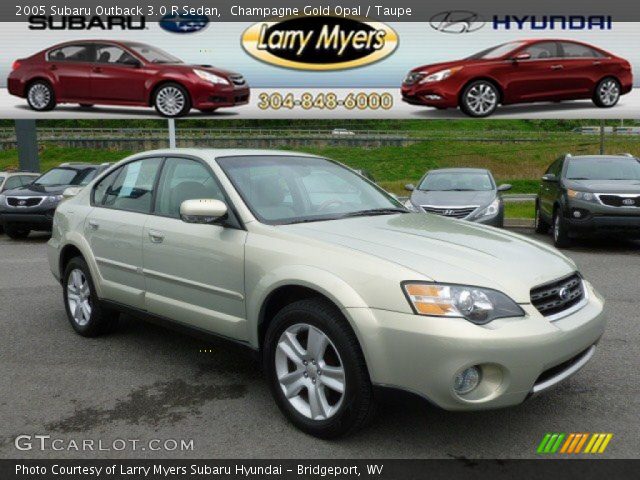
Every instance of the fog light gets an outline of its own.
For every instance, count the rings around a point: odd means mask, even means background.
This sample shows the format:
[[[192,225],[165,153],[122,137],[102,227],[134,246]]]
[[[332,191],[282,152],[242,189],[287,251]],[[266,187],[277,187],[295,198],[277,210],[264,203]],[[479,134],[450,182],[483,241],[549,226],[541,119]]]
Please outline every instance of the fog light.
[[[480,382],[481,376],[480,369],[476,366],[472,366],[457,374],[454,379],[454,388],[455,392],[459,395],[464,395],[472,391],[477,387]]]
[[[573,215],[576,218],[580,218],[582,217],[582,213],[578,210],[574,210]]]
[[[441,100],[442,98],[441,96],[433,94],[428,94],[430,95],[425,95],[424,98],[428,100]]]

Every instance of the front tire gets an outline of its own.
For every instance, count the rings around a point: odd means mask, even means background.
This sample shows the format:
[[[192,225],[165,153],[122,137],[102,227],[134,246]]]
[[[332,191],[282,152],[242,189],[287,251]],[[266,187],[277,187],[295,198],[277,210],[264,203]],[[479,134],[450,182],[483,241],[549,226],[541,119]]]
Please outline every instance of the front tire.
[[[548,234],[550,226],[548,222],[543,219],[542,216],[539,204],[539,202],[535,202],[535,232],[541,234]]]
[[[374,408],[373,391],[362,351],[353,330],[336,307],[321,299],[308,299],[295,302],[283,308],[273,319],[266,334],[264,345],[264,367],[273,396],[282,413],[299,429],[313,436],[327,439],[347,435],[362,427],[371,419]]]
[[[552,230],[553,235],[554,245],[558,248],[566,248],[570,246],[571,242],[569,235],[568,229],[565,222],[560,209],[557,209],[554,214]]]
[[[30,229],[16,225],[10,224],[5,225],[5,232],[8,237],[14,240],[20,240],[24,239],[28,237],[30,233]]]
[[[105,307],[98,299],[90,271],[84,259],[80,257],[75,257],[67,264],[63,277],[63,295],[66,312],[72,327],[78,334],[87,337],[93,337],[113,331],[118,324],[119,314],[113,310]]]
[[[174,118],[186,115],[191,108],[191,103],[189,94],[185,88],[176,83],[166,83],[159,88],[155,93],[153,102],[156,110],[160,115],[169,118]]]
[[[478,80],[469,84],[463,91],[460,101],[460,109],[468,116],[479,118],[486,117],[495,112],[499,102],[500,94],[497,88],[492,82],[484,80]]]
[[[30,84],[27,89],[26,94],[27,101],[30,108],[36,111],[48,111],[53,109],[56,106],[55,93],[50,83],[41,79]]]
[[[610,108],[616,105],[620,98],[621,86],[618,80],[614,78],[609,77],[600,81],[596,87],[593,97],[593,103],[600,108]]]

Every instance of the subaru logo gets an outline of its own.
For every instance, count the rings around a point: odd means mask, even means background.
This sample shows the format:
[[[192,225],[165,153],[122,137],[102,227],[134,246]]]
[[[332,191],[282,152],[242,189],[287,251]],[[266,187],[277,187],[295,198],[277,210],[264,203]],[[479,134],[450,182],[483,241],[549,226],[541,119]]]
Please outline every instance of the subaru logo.
[[[559,298],[564,301],[566,301],[568,300],[570,295],[570,291],[568,287],[563,287],[559,290],[558,294]]]
[[[209,18],[204,15],[166,15],[160,20],[159,25],[164,30],[173,33],[194,33],[205,29],[209,23]]]
[[[470,33],[478,30],[485,25],[485,21],[477,13],[463,10],[454,10],[439,13],[431,17],[430,22],[431,27],[440,32],[455,34]]]
[[[622,204],[626,206],[631,206],[635,205],[635,200],[632,198],[627,198],[622,200]]]

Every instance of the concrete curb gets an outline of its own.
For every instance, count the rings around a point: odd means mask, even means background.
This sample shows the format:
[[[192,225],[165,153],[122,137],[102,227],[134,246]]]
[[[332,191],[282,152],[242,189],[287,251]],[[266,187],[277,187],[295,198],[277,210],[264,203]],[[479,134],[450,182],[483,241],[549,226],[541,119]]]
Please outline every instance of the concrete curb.
[[[534,219],[522,218],[505,218],[504,222],[504,226],[507,227],[533,228],[535,225]]]

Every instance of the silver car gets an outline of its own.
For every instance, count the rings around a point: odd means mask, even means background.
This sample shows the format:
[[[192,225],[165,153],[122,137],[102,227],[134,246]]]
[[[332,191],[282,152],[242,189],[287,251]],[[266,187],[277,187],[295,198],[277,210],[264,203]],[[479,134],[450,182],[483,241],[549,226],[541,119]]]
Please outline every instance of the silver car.
[[[416,187],[412,184],[405,185],[405,189],[411,192],[410,198],[404,205],[415,212],[423,211],[429,213],[466,220],[502,228],[504,224],[504,204],[500,193],[511,189],[511,185],[505,184],[498,186],[489,170],[476,168],[448,168],[429,171],[420,181]]]
[[[571,376],[591,358],[604,329],[603,300],[567,257],[550,247],[512,233],[444,217],[411,213],[386,192],[346,167],[326,159],[299,153],[256,150],[176,150],[150,151],[127,158],[79,191],[69,192],[56,211],[48,253],[51,270],[62,286],[64,304],[72,327],[82,336],[93,336],[113,330],[122,311],[169,320],[197,330],[210,332],[252,348],[260,358],[277,405],[298,428],[325,439],[349,433],[365,424],[373,411],[374,387],[391,387],[414,392],[448,410],[472,410],[515,405]]]

